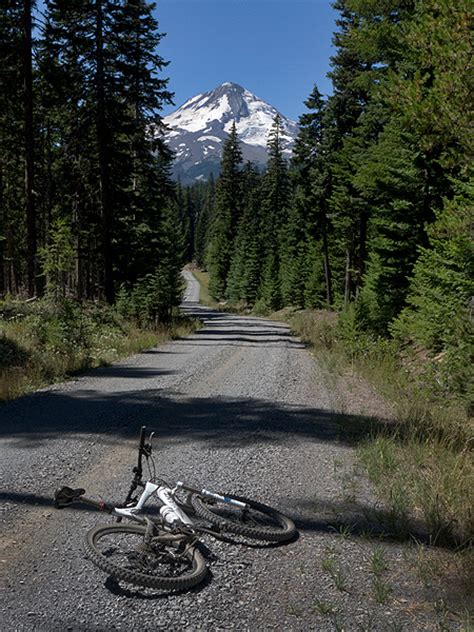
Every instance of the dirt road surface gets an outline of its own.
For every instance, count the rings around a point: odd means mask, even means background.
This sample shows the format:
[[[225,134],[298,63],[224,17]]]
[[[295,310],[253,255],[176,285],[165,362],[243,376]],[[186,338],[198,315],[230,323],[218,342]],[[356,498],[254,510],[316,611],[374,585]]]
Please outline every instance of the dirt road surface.
[[[258,318],[221,313],[197,305],[198,285],[189,272],[185,310],[203,319],[203,327],[194,334],[3,405],[0,409],[0,442],[2,517],[0,627],[3,631],[176,630],[431,630],[423,615],[407,614],[409,589],[402,580],[390,586],[390,600],[378,601],[369,570],[376,544],[361,534],[348,537],[347,525],[361,524],[366,508],[375,502],[367,485],[354,474],[354,452],[340,431],[341,412],[336,412],[338,397],[328,386],[322,369],[284,324]],[[128,490],[140,425],[156,430],[156,453],[159,472],[167,481],[183,480],[225,492],[241,493],[274,506],[295,519],[300,538],[281,547],[231,545],[208,539],[209,582],[182,594],[171,594],[114,582],[87,560],[83,548],[84,533],[94,525],[108,521],[102,514],[82,509],[55,510],[50,503],[54,489],[62,484],[86,488],[88,495],[120,502]],[[393,565],[403,558],[403,549],[389,544],[387,552]],[[348,509],[347,499],[357,482],[359,500]]]

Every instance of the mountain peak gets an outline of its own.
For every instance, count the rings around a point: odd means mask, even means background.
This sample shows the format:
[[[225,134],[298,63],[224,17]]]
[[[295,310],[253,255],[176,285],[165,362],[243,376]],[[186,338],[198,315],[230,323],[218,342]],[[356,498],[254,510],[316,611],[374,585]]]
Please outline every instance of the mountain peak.
[[[238,91],[243,92],[244,92],[244,88],[238,84],[233,82],[225,82],[216,88],[217,89],[221,88],[234,89]]]
[[[226,82],[211,90],[194,96],[187,101],[173,113],[165,117],[164,121],[168,128],[166,141],[175,154],[174,175],[180,177],[185,185],[197,180],[206,179],[210,173],[218,174],[223,144],[235,122],[244,160],[249,160],[261,166],[265,165],[268,159],[266,147],[268,135],[274,119],[279,112],[275,108],[236,83]],[[289,158],[298,129],[296,123],[280,114],[282,121],[283,132],[282,136],[284,152]]]

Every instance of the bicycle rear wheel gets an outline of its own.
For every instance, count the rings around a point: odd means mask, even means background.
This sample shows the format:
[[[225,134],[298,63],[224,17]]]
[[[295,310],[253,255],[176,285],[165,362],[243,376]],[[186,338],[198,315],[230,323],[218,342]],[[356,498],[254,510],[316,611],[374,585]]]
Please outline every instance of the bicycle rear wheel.
[[[86,534],[85,547],[88,557],[102,570],[116,578],[140,586],[170,590],[181,590],[189,588],[201,582],[208,573],[204,559],[195,546],[184,545],[177,542],[162,542],[158,537],[152,538],[150,544],[144,542],[146,527],[131,525],[115,524],[95,527]]]
[[[272,542],[281,542],[291,539],[296,531],[293,521],[276,510],[264,504],[237,495],[226,495],[226,497],[245,503],[248,508],[242,509],[222,501],[194,494],[191,499],[197,515],[224,530],[254,539]]]

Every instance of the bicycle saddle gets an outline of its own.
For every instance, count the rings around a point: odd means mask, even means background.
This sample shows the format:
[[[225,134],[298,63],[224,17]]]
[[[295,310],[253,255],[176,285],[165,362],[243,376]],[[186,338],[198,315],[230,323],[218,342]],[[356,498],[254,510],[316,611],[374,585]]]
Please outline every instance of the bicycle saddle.
[[[84,494],[85,494],[85,490],[81,488],[75,489],[70,488],[65,486],[60,488],[55,491],[54,496],[54,501],[53,503],[56,508],[60,509],[70,504],[75,500]]]

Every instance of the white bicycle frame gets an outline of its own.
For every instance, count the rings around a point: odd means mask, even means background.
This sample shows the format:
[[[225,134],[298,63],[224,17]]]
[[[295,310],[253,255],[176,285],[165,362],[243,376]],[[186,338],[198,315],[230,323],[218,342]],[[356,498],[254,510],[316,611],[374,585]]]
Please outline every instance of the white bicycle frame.
[[[174,489],[147,481],[144,490],[135,506],[128,508],[114,508],[113,513],[118,516],[127,518],[141,523],[143,520],[138,517],[147,501],[155,494],[159,500],[163,503],[160,509],[160,514],[164,522],[171,526],[182,524],[189,526],[193,526],[193,521],[174,500],[174,496],[177,490],[181,489],[223,502],[244,510],[248,508],[247,504],[228,497],[217,494],[205,489],[199,490],[188,486],[179,480]]]

